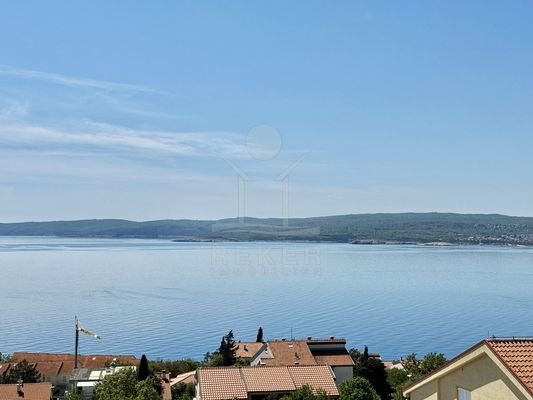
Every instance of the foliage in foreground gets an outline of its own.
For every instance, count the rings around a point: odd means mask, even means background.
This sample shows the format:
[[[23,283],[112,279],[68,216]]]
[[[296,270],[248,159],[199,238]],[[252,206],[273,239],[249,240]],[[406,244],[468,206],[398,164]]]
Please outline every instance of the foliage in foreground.
[[[393,391],[387,379],[387,373],[384,364],[378,359],[369,357],[368,352],[368,348],[365,346],[363,354],[355,349],[350,349],[350,354],[354,362],[354,377],[362,377],[368,381],[382,400],[386,400],[390,399],[391,393]]]
[[[139,381],[136,371],[132,368],[125,368],[112,375],[107,376],[96,386],[94,400],[161,400],[162,397],[159,391],[161,384],[155,377],[151,376],[144,380]]]
[[[195,385],[192,383],[185,384],[183,383],[179,383],[171,387],[171,392],[172,400],[192,400],[195,395]]]
[[[422,376],[431,372],[438,368],[446,362],[446,359],[443,353],[430,352],[422,359],[417,359],[415,352],[407,356],[404,362],[404,367],[409,376],[413,379]]]
[[[394,392],[393,399],[396,400],[403,400],[403,390],[410,382],[410,378],[406,370],[397,368],[392,368],[387,370],[387,380],[392,388]]]
[[[315,391],[310,387],[308,385],[304,385],[291,393],[282,397],[281,400],[327,400],[327,395],[325,391],[321,390]]]
[[[157,361],[149,360],[148,364],[151,371],[155,373],[161,372],[165,371],[170,373],[172,377],[188,372],[193,371],[204,364],[200,362],[192,359],[184,359],[182,360],[178,360],[172,361],[168,360],[162,361]]]
[[[380,400],[380,397],[367,379],[360,377],[356,377],[348,381],[343,382],[340,386],[340,395],[339,400]]]

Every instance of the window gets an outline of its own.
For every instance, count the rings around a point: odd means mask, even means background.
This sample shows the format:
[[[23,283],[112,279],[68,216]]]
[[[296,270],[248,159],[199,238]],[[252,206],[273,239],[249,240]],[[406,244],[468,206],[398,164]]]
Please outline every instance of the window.
[[[458,400],[471,400],[471,391],[463,388],[458,388]]]

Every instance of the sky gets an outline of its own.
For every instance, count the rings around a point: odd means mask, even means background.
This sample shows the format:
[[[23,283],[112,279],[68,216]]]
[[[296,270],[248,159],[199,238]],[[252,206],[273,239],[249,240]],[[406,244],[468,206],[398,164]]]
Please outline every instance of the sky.
[[[268,1],[179,1],[3,2],[0,17],[0,222],[112,218],[143,220],[180,218],[213,219],[238,216],[279,217],[285,211],[292,217],[382,212],[431,212],[498,213],[533,217],[531,154],[533,142],[533,3],[529,1]]]

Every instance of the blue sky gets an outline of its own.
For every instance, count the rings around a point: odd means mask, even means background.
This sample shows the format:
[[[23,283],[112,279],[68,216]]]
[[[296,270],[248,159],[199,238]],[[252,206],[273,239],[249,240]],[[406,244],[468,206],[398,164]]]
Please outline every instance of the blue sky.
[[[290,215],[294,217],[369,212],[437,211],[492,213],[533,216],[533,191],[530,184],[533,117],[533,3],[528,1],[292,2],[172,2],[87,2],[56,1],[50,2],[3,2],[0,23],[0,221],[100,218],[156,219],[163,218],[216,218],[237,216],[238,178],[230,163],[246,175],[246,214],[254,217],[281,216],[282,209],[280,173],[290,168]]]

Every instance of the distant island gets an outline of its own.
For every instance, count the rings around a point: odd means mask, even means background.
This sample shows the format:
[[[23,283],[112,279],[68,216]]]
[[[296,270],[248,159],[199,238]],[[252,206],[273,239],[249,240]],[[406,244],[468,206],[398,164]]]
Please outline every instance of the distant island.
[[[298,241],[366,244],[415,244],[436,245],[459,244],[518,245],[533,246],[533,217],[517,217],[494,214],[416,213],[391,213],[389,214],[357,214],[303,218],[293,218],[286,220],[275,218],[262,219],[258,218],[208,220],[162,220],[141,222],[113,219],[14,223],[0,223],[0,236],[47,236],[93,238],[154,238],[188,242],[233,241]]]

